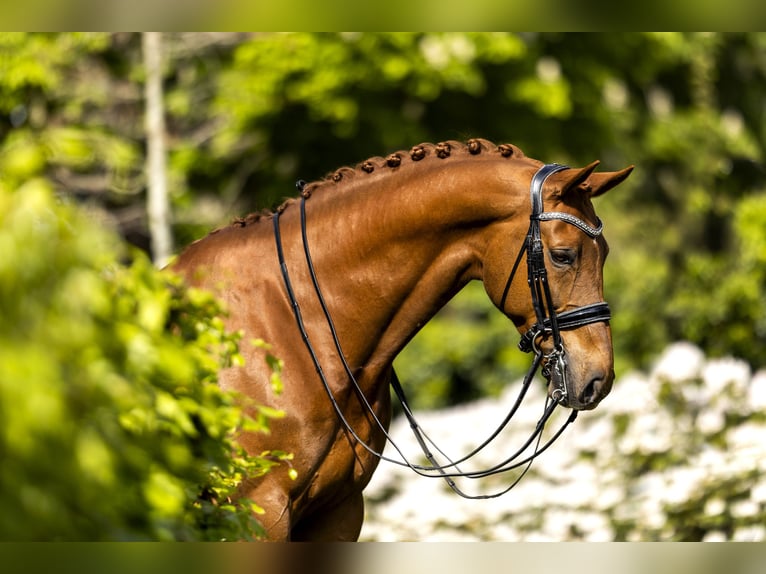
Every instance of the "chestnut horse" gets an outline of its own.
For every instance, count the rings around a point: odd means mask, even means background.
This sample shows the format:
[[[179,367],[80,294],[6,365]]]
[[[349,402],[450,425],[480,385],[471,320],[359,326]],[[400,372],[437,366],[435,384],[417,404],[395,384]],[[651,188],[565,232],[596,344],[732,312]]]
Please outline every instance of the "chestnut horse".
[[[591,201],[628,177],[632,166],[618,172],[595,172],[598,161],[578,170],[527,158],[518,147],[476,139],[463,143],[422,144],[386,157],[372,158],[352,168],[342,168],[321,181],[302,186],[303,205],[291,198],[274,213],[253,214],[190,245],[172,266],[190,283],[213,290],[229,306],[228,328],[243,331],[245,365],[221,372],[220,384],[257,402],[285,411],[285,417],[271,421],[271,433],[241,436],[242,445],[253,454],[273,449],[294,453],[295,479],[280,466],[260,478],[246,481],[246,493],[266,511],[260,518],[270,540],[357,540],[363,520],[363,491],[378,464],[391,416],[390,389],[393,359],[428,320],[471,280],[481,280],[490,299],[522,333],[541,323],[539,307],[551,306],[549,316],[584,308],[604,307],[602,269],[608,249]],[[566,347],[567,393],[552,380],[549,393],[561,393],[553,399],[574,410],[593,409],[610,390],[614,376],[612,344],[608,318],[602,315],[559,333],[555,344],[550,327],[533,331],[532,343],[549,362],[555,345]],[[542,269],[547,271],[548,301],[535,301],[526,273],[514,271],[527,256],[522,249],[530,229],[530,185],[539,193],[537,221]],[[284,360],[284,391],[276,395],[271,388],[264,349],[246,344],[255,337],[269,342],[272,354]],[[555,165],[535,184],[536,173]]]

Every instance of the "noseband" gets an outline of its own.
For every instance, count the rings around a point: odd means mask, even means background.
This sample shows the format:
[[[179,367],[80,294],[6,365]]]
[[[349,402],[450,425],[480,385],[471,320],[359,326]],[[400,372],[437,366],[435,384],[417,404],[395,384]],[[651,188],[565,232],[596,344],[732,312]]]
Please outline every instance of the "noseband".
[[[551,293],[544,261],[544,254],[540,228],[540,221],[560,220],[575,226],[591,238],[595,238],[601,235],[603,228],[602,222],[597,217],[597,227],[593,227],[575,216],[561,212],[545,212],[543,208],[542,191],[543,185],[549,176],[569,167],[555,163],[543,165],[533,176],[530,187],[530,193],[532,209],[529,228],[526,239],[507,284],[503,297],[503,307],[506,296],[522,254],[527,253],[528,281],[537,322],[522,336],[518,346],[524,353],[533,351],[539,356],[542,352],[536,342],[546,336],[552,336],[553,346],[551,353],[543,355],[544,363],[542,374],[555,385],[550,398],[564,405],[572,391],[567,372],[567,359],[561,334],[561,330],[571,330],[596,322],[607,322],[612,318],[608,303],[600,302],[584,306],[562,313],[556,312]]]
[[[559,404],[565,405],[568,395],[567,360],[560,331],[610,319],[608,303],[600,302],[562,313],[556,313],[547,279],[539,222],[557,219],[574,225],[594,239],[601,234],[602,224],[599,219],[596,229],[571,214],[543,211],[542,188],[547,177],[568,167],[558,164],[546,164],[534,174],[530,188],[532,208],[529,231],[511,272],[502,297],[502,308],[522,257],[527,252],[528,282],[537,321],[522,337],[518,347],[525,352],[534,351],[535,357],[522,383],[518,397],[503,421],[491,435],[471,452],[457,460],[452,460],[429,438],[416,421],[397,376],[392,368],[391,386],[400,402],[411,429],[429,464],[421,465],[410,462],[374,412],[346,361],[335,327],[317,280],[308,243],[306,228],[305,195],[300,202],[302,240],[307,264],[317,298],[325,316],[338,355],[360,403],[401,459],[394,459],[383,455],[361,439],[346,418],[336,400],[306,330],[301,311],[292,286],[282,246],[278,211],[273,217],[273,222],[277,254],[287,294],[300,332],[326,393],[341,424],[353,439],[367,451],[381,460],[407,467],[422,476],[444,479],[453,491],[465,498],[476,499],[496,498],[507,492],[518,483],[530,467],[534,459],[550,447],[577,415],[574,409],[562,426],[542,445],[542,434],[546,424]],[[459,466],[476,456],[504,430],[517,411],[541,363],[543,375],[552,381],[555,387],[532,434],[517,451],[500,463],[482,470],[462,471]],[[457,477],[478,479],[524,467],[507,488],[490,494],[470,495],[460,490],[453,479]],[[539,347],[538,340],[548,335],[553,338],[553,350],[546,355]],[[450,462],[438,464],[432,449]],[[305,182],[299,181],[296,185],[301,192]]]

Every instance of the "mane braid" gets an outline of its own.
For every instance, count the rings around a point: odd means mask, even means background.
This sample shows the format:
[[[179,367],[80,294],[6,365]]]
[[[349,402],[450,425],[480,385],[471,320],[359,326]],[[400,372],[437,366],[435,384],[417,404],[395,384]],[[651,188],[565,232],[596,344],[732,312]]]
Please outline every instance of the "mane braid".
[[[474,156],[484,154],[498,154],[504,158],[517,157],[524,157],[524,153],[516,146],[508,143],[497,145],[487,139],[473,138],[463,142],[451,140],[435,143],[426,142],[414,146],[408,150],[401,150],[390,154],[384,158],[379,156],[372,157],[352,167],[342,167],[327,174],[323,179],[304,184],[300,195],[307,199],[318,190],[345,182],[357,178],[382,173],[392,173],[409,163],[425,161],[443,161],[453,157]],[[273,215],[272,211],[265,210],[232,220],[231,226],[245,227]],[[280,214],[291,204],[295,202],[296,198],[289,198],[274,210]]]

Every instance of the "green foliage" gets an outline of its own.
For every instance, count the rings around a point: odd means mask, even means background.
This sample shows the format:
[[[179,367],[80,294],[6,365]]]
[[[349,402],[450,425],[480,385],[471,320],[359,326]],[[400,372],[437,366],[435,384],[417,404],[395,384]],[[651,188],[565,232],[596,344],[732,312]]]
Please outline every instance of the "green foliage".
[[[215,385],[219,368],[240,363],[238,335],[224,332],[221,307],[207,292],[185,289],[177,278],[154,270],[144,254],[132,252],[130,266],[121,263],[127,254],[118,237],[90,221],[90,216],[54,199],[48,185],[35,179],[14,192],[0,190],[0,363],[0,538],[6,540],[212,540],[254,538],[262,531],[253,514],[259,509],[252,502],[235,499],[236,489],[243,476],[257,476],[289,456],[278,452],[250,458],[233,442],[234,432],[259,432],[267,429],[267,419],[250,420],[232,396]]]
[[[763,95],[766,85],[766,43],[762,34],[738,33],[538,33],[433,33],[165,34],[165,80],[170,161],[170,193],[174,208],[176,244],[184,245],[234,216],[272,206],[293,193],[295,179],[316,179],[335,168],[418,143],[479,136],[518,144],[529,156],[578,166],[600,158],[604,169],[618,169],[632,162],[637,169],[627,182],[595,203],[612,250],[605,269],[606,297],[611,304],[618,373],[635,366],[645,367],[670,341],[691,339],[713,356],[735,353],[757,367],[764,365],[763,280],[756,252],[766,243],[766,227],[748,224],[765,189]],[[144,202],[141,43],[138,34],[4,34],[0,39],[0,113],[0,183],[13,189],[31,177],[44,176],[62,193],[103,208],[125,237],[144,249],[148,247]],[[438,405],[497,389],[499,380],[524,368],[510,347],[515,337],[509,325],[484,328],[493,313],[487,300],[467,294],[448,309],[400,361],[402,379],[414,378],[423,404]],[[435,336],[436,328],[471,346],[443,361],[444,337]]]
[[[487,301],[486,293],[480,283],[470,283],[446,308],[430,321],[396,359],[395,368],[413,405],[419,408],[433,408],[456,404],[486,396],[497,396],[510,383],[527,371],[531,358],[517,349],[518,335],[512,324]]]
[[[479,96],[487,87],[477,64],[519,58],[526,52],[523,42],[514,35],[385,33],[381,34],[315,34],[263,35],[237,48],[231,71],[223,76],[217,105],[222,113],[233,116],[233,128],[261,123],[262,118],[282,113],[281,106],[305,106],[313,122],[327,121],[342,138],[357,133],[365,112],[360,101],[364,91],[375,92],[393,91],[423,102],[434,101],[444,90],[456,90]],[[392,137],[391,128],[380,118],[376,125],[385,131],[383,141]]]
[[[109,113],[124,108],[126,102],[137,101],[139,91],[110,72],[115,60],[108,59],[115,37],[104,33],[41,34],[37,33],[0,33],[0,109],[5,119],[0,125],[0,189],[14,190],[34,178],[44,177],[55,182],[56,190],[83,201],[117,209],[108,218],[120,222],[119,210],[136,199],[136,193],[142,190],[142,157],[130,126],[123,115]]]
[[[3,75],[3,80],[0,86],[0,111],[9,112],[19,105],[19,98],[29,94],[28,89],[50,94],[60,88],[63,80],[60,70],[76,61],[86,53],[103,49],[109,42],[108,34],[86,34],[82,33],[58,34],[4,33],[0,35],[0,52]]]
[[[762,349],[766,340],[766,185],[763,93],[766,88],[766,36],[748,33],[563,34],[559,33],[259,33],[255,34],[165,34],[165,80],[171,196],[177,245],[188,243],[233,216],[272,206],[293,192],[296,178],[315,179],[335,168],[418,143],[479,136],[514,143],[536,159],[582,165],[601,158],[603,170],[637,165],[631,179],[595,203],[612,250],[605,268],[606,298],[612,305],[617,375],[649,364],[672,340],[689,339],[711,357],[735,354],[755,368],[766,366]],[[221,458],[233,448],[227,428],[264,424],[273,413],[255,408],[256,421],[244,422],[238,406],[212,384],[220,361],[238,362],[234,336],[223,334],[214,301],[154,272],[139,254],[128,267],[118,262],[127,256],[116,237],[85,221],[68,203],[87,204],[89,217],[115,227],[134,245],[147,249],[141,47],[139,34],[14,34],[0,34],[0,414],[3,418],[0,535],[19,538],[241,538],[252,526],[252,515],[228,501],[241,474],[263,472],[288,456],[278,452],[261,459]],[[434,407],[497,393],[526,370],[528,357],[516,350],[516,330],[492,308],[480,286],[471,285],[414,339],[396,363],[416,407]],[[668,470],[678,461],[655,458],[636,463]],[[733,507],[747,484],[741,481],[724,499]],[[271,359],[275,392],[279,391],[281,362]],[[688,504],[721,504],[700,494]],[[648,527],[630,536],[659,536]],[[675,410],[681,426],[686,411]]]

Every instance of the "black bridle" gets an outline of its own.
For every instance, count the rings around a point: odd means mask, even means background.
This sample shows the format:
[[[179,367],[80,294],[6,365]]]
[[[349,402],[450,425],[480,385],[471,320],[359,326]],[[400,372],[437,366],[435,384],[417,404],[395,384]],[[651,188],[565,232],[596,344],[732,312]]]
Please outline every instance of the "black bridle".
[[[305,256],[314,289],[333,338],[335,348],[361,405],[401,458],[397,460],[383,455],[361,439],[345,417],[333,394],[305,327],[301,311],[292,286],[283,251],[278,211],[273,217],[276,248],[286,290],[300,333],[333,408],[345,430],[367,451],[382,460],[407,467],[422,476],[443,478],[456,493],[466,498],[477,499],[495,498],[507,492],[517,484],[531,466],[532,461],[549,447],[575,419],[578,412],[574,410],[554,435],[542,444],[542,433],[558,404],[565,404],[569,391],[566,356],[560,331],[610,319],[608,303],[600,302],[563,313],[556,313],[547,279],[539,222],[557,219],[574,225],[591,237],[599,236],[603,227],[599,219],[596,229],[571,214],[556,212],[543,212],[542,187],[548,176],[567,167],[559,164],[546,164],[534,174],[530,188],[532,210],[529,230],[508,279],[502,299],[502,308],[523,255],[527,253],[528,280],[537,323],[522,336],[519,347],[523,352],[534,352],[535,357],[524,379],[516,401],[497,429],[481,444],[466,455],[454,461],[441,451],[419,426],[410,408],[400,381],[392,369],[391,384],[417,441],[430,465],[412,464],[404,455],[370,405],[345,358],[333,321],[319,286],[307,239],[305,196],[300,201],[301,231]],[[463,471],[457,466],[473,458],[497,437],[514,416],[524,398],[537,371],[544,364],[542,374],[554,384],[554,390],[546,400],[545,409],[530,437],[517,451],[500,463],[480,471]],[[453,479],[457,477],[476,479],[507,472],[522,467],[522,471],[506,488],[492,494],[468,495],[458,488]],[[547,335],[553,338],[553,350],[545,355],[536,342]],[[431,448],[450,462],[446,464],[438,464]],[[301,191],[305,183],[299,180],[297,186]],[[524,456],[532,444],[533,452]]]
[[[562,313],[556,313],[548,281],[540,228],[540,221],[560,220],[575,226],[591,238],[595,238],[601,235],[603,228],[602,222],[597,217],[597,227],[593,227],[580,219],[570,214],[559,212],[545,212],[543,207],[542,192],[543,184],[550,175],[568,168],[564,165],[554,163],[544,165],[534,174],[530,187],[530,196],[532,208],[528,233],[517,260],[526,252],[527,256],[528,281],[537,322],[522,336],[519,347],[524,352],[542,353],[535,342],[547,335],[552,336],[553,350],[544,357],[543,375],[555,385],[550,397],[564,405],[572,391],[568,378],[566,354],[561,336],[560,331],[575,329],[585,325],[597,322],[608,322],[611,318],[608,302],[599,302],[581,307]],[[503,294],[502,309],[513,277],[513,272]]]

